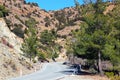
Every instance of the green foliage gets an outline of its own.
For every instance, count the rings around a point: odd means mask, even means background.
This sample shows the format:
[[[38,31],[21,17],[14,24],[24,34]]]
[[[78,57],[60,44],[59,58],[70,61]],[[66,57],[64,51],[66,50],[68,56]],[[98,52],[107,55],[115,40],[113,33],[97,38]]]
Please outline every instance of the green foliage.
[[[35,19],[33,18],[28,19],[30,20],[25,21],[25,25],[28,27],[35,27],[37,23]]]
[[[31,59],[29,60],[33,59],[34,59],[34,58],[38,53],[37,49],[38,51],[38,45],[36,33],[36,29],[34,28],[35,26],[35,22],[32,22],[31,18],[30,20],[26,21],[28,23],[26,23],[29,28],[28,29],[26,35],[27,33],[27,37],[25,37],[24,43],[22,45],[22,51],[26,53],[25,56],[27,56],[29,58]]]
[[[9,14],[8,13],[9,11],[4,7],[6,6],[0,5],[0,17],[4,17]]]
[[[116,76],[118,75],[111,77],[110,80],[120,80],[120,76]]]
[[[54,53],[56,54],[52,54],[54,55],[51,57],[56,58],[60,55],[58,53]]]
[[[105,75],[109,78],[113,77],[114,75],[114,73],[112,72],[105,72]]]
[[[37,6],[38,8],[38,4],[33,2],[32,3],[30,2],[26,3],[32,6]]]
[[[47,44],[48,45],[52,44],[54,39],[55,39],[55,37],[52,32],[51,32],[47,30],[46,30],[42,32],[40,37],[41,39],[40,40],[42,44]]]
[[[43,49],[44,49],[47,54],[48,52],[47,57],[50,58],[54,58],[58,57],[58,54],[60,50],[59,49],[60,46],[59,45],[55,43],[56,37],[57,39],[57,34],[55,30],[54,29],[50,31],[46,30],[42,32],[40,38],[40,42],[44,45]]]
[[[113,72],[105,72],[105,75],[111,80],[120,80],[120,76],[116,75],[115,76]]]
[[[45,25],[46,27],[50,26],[51,21],[49,17],[45,17],[44,20],[46,22]]]
[[[32,35],[28,36],[28,38],[26,38],[22,46],[22,50],[27,54],[25,55],[31,59],[35,57],[37,53],[37,41],[36,43],[37,39],[35,34],[28,33]]]
[[[116,13],[116,10],[120,11],[116,8],[115,12],[114,9],[113,12],[108,15],[104,15],[103,12],[105,10],[105,6],[104,2],[101,1],[103,0],[96,0],[98,1],[90,6],[92,6],[91,8],[93,11],[88,12],[86,8],[86,12],[82,14],[84,23],[82,22],[80,30],[76,31],[73,32],[73,35],[76,40],[75,42],[70,41],[72,45],[69,47],[72,48],[74,55],[84,58],[90,59],[91,60],[95,60],[99,61],[101,59],[102,60],[110,60],[114,67],[113,68],[114,70],[119,71],[120,67],[120,37],[118,36],[120,33],[119,25],[120,26],[118,17],[120,16],[118,15],[120,14]],[[85,5],[85,8],[89,6],[87,5]],[[98,54],[101,54],[101,56],[100,58]],[[112,14],[116,14],[117,15],[114,15]],[[112,15],[112,17],[110,16]],[[101,62],[97,62],[99,63]],[[84,7],[83,8],[84,10]]]
[[[67,24],[67,18],[64,11],[61,12],[57,11],[54,13],[54,16],[59,22],[60,27],[62,25]]]
[[[37,54],[39,61],[40,59],[45,60],[46,56],[45,57],[45,53],[43,53],[43,52],[38,50]]]
[[[94,6],[96,13],[101,13],[102,14],[105,9],[106,6],[104,5],[103,0],[97,0]]]
[[[60,55],[58,54],[60,50],[60,48],[59,50],[60,46],[59,44],[55,44],[52,49],[53,50],[52,54],[52,58],[56,58]]]

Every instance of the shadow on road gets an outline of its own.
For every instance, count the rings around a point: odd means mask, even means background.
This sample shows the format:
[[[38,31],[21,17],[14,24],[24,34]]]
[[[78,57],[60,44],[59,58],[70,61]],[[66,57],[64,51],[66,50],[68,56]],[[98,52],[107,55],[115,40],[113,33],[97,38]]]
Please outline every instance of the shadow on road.
[[[68,70],[64,71],[59,72],[66,75],[70,75],[74,73],[75,72],[71,70]]]
[[[64,70],[59,72],[66,75],[73,75],[71,74],[76,75],[94,75],[86,71],[80,69],[78,72],[78,69],[75,67],[78,65],[71,65],[70,67],[70,65]]]

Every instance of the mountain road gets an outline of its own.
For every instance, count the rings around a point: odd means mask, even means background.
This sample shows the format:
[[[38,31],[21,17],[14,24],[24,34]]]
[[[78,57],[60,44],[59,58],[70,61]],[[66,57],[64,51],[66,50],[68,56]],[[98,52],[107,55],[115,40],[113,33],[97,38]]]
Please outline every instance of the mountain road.
[[[62,62],[53,62],[51,63],[46,63],[44,64],[42,69],[31,74],[30,74],[23,76],[15,78],[9,79],[12,80],[56,80],[60,78],[65,77],[65,76],[73,74],[73,72],[76,70],[73,68],[68,67],[70,66],[65,65],[64,66]]]

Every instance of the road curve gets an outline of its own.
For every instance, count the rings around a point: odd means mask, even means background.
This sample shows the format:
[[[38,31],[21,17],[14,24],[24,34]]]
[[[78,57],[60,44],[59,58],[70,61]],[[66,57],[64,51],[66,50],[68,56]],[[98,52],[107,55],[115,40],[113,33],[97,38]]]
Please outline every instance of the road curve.
[[[31,74],[16,78],[9,79],[12,80],[55,80],[59,78],[66,77],[64,76],[72,74],[74,69],[70,69],[67,65],[64,65],[60,62],[56,62],[52,63],[48,63],[44,64],[42,69],[39,71],[35,72]]]

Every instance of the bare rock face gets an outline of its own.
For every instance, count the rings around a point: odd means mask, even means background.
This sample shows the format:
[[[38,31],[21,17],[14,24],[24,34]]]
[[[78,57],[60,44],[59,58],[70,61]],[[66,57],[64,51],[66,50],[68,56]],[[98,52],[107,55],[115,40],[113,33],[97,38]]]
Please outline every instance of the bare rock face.
[[[15,52],[19,53],[23,53],[22,52],[20,49],[22,41],[22,40],[15,35],[15,34],[10,31],[5,22],[4,19],[1,18],[0,21],[0,35],[1,41],[2,43],[10,48],[11,48],[15,50]]]
[[[27,60],[26,58],[19,54],[22,54],[22,51],[20,49],[21,45],[21,41],[15,34],[10,31],[5,22],[4,19],[0,18],[0,80],[5,80],[10,77],[13,76],[18,76],[20,75],[20,71],[23,70],[28,71],[26,70],[30,70],[27,68],[31,65],[30,64]],[[23,73],[25,73],[24,71]]]

